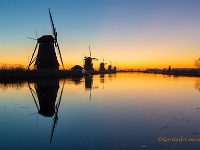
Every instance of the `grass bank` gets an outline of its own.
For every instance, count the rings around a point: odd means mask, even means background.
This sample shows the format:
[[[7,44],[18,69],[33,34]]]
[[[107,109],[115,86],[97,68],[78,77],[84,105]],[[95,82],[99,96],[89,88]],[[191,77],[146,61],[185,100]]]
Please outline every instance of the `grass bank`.
[[[74,77],[82,77],[82,76],[81,72],[77,71],[65,70],[32,70],[16,69],[1,69],[0,72],[0,80],[5,79],[19,79],[24,80],[31,79],[48,78],[57,78]]]

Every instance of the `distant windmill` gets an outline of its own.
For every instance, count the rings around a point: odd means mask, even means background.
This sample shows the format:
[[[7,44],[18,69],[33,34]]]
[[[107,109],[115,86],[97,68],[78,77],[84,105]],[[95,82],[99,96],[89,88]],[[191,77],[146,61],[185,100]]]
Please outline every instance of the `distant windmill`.
[[[104,58],[102,57],[103,58],[103,62],[100,63],[100,67],[99,70],[101,71],[105,71],[106,70],[105,67],[106,62],[105,64],[104,62]]]
[[[84,69],[87,71],[94,71],[92,60],[99,60],[96,58],[92,58],[91,56],[90,45],[89,48],[90,56],[89,57],[85,56],[84,59]]]
[[[108,71],[112,71],[112,62],[110,60],[110,65],[108,67]]]
[[[60,58],[63,68],[64,68],[64,66],[60,50],[57,40],[57,34],[56,29],[54,25],[51,13],[49,8],[50,22],[51,20],[52,32],[53,36],[51,35],[44,35],[41,37],[37,39],[37,43],[36,45],[29,64],[28,67],[29,70],[30,68],[30,66],[35,62],[34,66],[36,70],[37,69],[54,69],[58,70],[59,68],[59,64],[57,59],[55,50],[54,46],[57,48]],[[36,52],[38,45],[39,45],[37,56],[35,56],[35,52]]]
[[[117,71],[116,62],[114,68],[113,66],[113,71],[116,72]]]

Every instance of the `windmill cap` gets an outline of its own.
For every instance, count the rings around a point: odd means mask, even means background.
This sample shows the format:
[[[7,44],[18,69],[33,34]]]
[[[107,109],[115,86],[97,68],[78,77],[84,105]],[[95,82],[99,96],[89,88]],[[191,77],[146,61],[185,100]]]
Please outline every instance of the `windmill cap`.
[[[43,35],[43,36],[37,39],[38,43],[54,43],[54,39],[52,35]]]

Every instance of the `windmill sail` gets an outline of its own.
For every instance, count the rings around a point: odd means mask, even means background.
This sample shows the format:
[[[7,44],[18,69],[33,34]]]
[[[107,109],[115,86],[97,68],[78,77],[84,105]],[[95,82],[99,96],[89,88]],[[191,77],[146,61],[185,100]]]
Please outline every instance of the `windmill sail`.
[[[55,44],[56,49],[57,48],[59,55],[63,68],[64,68],[64,63],[63,62],[61,53],[58,42],[57,41],[57,34],[56,29],[54,25],[53,20],[50,9],[49,7],[49,12],[50,18],[52,29],[52,33],[54,37],[55,42],[54,40]]]

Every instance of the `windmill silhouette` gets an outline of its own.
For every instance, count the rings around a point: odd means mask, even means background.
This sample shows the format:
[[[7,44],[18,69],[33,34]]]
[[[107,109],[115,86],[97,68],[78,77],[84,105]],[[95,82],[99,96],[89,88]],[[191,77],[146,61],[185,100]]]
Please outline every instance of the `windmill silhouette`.
[[[87,71],[94,71],[92,60],[99,60],[96,58],[92,58],[91,56],[90,45],[89,48],[90,56],[89,57],[85,56],[84,59],[84,69]]]
[[[41,37],[37,39],[37,42],[34,50],[30,61],[28,66],[28,70],[29,70],[31,65],[35,62],[34,67],[34,69],[38,70],[41,69],[54,69],[58,70],[59,68],[59,64],[56,55],[55,48],[57,49],[59,54],[60,60],[62,64],[62,65],[64,69],[64,66],[60,50],[59,45],[57,41],[57,34],[56,29],[54,25],[51,13],[49,8],[49,13],[52,29],[52,34],[54,35],[44,35]],[[35,56],[36,51],[38,46],[39,46],[37,56]]]
[[[108,63],[104,63],[104,58],[102,57],[103,58],[103,62],[100,63],[100,66],[99,71],[104,71],[102,72],[106,71],[105,67],[106,66],[104,65]]]
[[[117,72],[116,62],[114,68],[113,66],[113,71],[116,72]]]
[[[110,60],[110,65],[108,67],[108,71],[112,71],[112,62]]]

